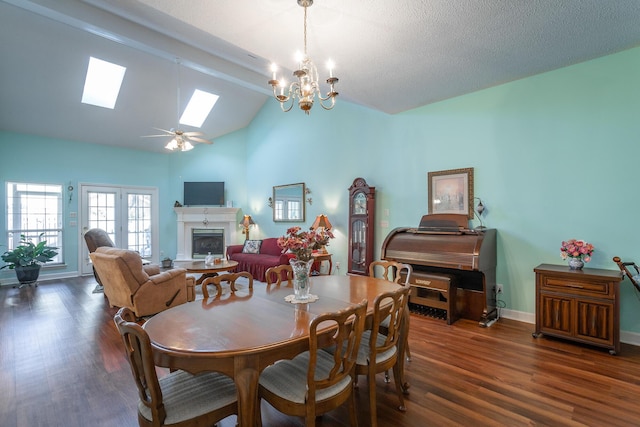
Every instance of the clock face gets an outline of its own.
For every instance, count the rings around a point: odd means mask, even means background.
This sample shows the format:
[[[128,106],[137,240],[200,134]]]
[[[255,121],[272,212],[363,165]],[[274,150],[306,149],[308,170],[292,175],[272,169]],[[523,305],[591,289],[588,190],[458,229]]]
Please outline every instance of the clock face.
[[[354,210],[353,214],[366,214],[366,196],[362,193],[357,193],[354,197],[354,203],[353,201]]]

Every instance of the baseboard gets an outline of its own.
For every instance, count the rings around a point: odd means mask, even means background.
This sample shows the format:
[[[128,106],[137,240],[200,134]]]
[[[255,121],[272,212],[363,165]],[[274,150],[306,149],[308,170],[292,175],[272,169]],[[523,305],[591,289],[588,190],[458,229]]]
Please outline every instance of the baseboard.
[[[523,322],[533,324],[535,324],[535,314],[531,313],[524,312],[506,309],[499,309],[499,317]],[[640,333],[633,332],[627,331],[620,331],[620,341],[623,343],[640,346]]]
[[[80,277],[78,271],[66,271],[68,272],[55,273],[51,273],[43,274],[42,271],[37,282],[51,280]],[[1,282],[0,281],[0,286],[10,286],[19,285],[17,278],[14,273],[13,278],[3,278]]]

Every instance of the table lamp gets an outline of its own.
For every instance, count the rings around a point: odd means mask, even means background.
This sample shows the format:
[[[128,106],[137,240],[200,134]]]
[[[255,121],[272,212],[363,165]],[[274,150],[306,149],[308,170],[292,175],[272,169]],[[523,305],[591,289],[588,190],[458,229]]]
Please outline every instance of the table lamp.
[[[243,219],[242,220],[239,224],[239,226],[243,229],[242,233],[245,234],[245,240],[249,240],[250,239],[249,234],[249,228],[255,226],[255,222],[252,219],[250,215],[244,215]]]

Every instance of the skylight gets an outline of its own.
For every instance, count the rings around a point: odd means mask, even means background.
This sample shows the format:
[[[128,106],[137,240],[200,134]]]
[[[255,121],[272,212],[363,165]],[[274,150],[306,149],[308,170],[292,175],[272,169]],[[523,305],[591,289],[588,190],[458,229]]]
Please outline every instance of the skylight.
[[[125,67],[92,57],[90,57],[84,88],[82,99],[82,103],[113,109],[115,105],[120,89],[126,69]]]
[[[200,128],[220,96],[196,89],[193,94],[186,108],[179,121],[180,124],[182,124]]]

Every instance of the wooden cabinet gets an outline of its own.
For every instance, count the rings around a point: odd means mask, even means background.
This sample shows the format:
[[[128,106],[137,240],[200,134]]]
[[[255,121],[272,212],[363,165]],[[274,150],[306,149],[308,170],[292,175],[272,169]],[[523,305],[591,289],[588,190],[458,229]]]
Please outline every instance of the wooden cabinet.
[[[568,266],[542,264],[534,269],[536,276],[536,328],[533,336],[537,337],[542,334],[568,339],[579,342],[608,348],[613,355],[620,351],[619,284],[623,277],[620,271],[597,269],[570,270]]]

